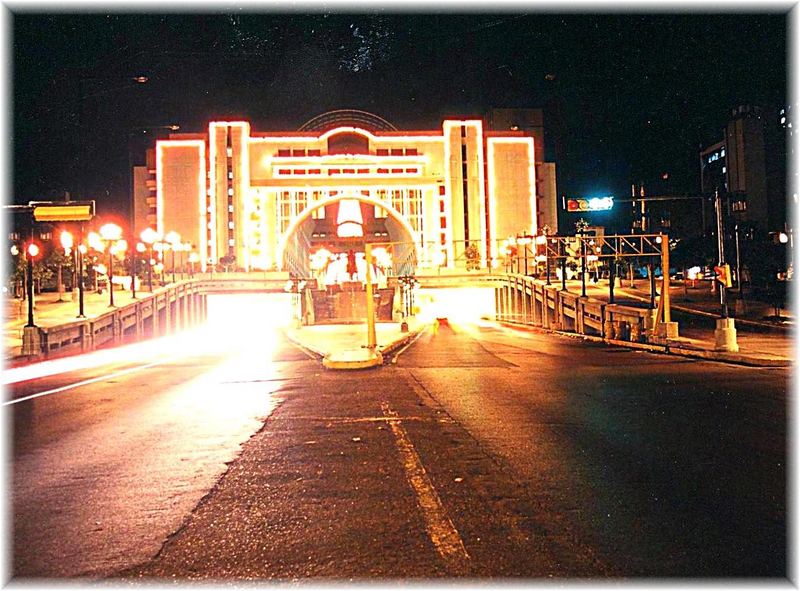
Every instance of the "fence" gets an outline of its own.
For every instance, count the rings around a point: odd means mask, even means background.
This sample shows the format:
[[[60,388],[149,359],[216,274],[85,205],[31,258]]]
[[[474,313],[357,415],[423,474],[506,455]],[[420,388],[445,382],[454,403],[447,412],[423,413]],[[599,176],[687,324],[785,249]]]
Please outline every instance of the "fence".
[[[535,326],[586,335],[595,335],[607,340],[617,340],[633,342],[646,342],[657,339],[655,332],[656,310],[601,302],[562,290],[556,285],[549,286],[538,280],[526,276],[507,275],[495,289],[496,318],[501,321]]]
[[[200,281],[188,281],[159,289],[124,307],[118,308],[91,319],[80,319],[56,326],[39,327],[39,355],[46,357],[63,353],[73,353],[79,351],[89,351],[106,346],[115,345],[145,337],[156,337],[186,328],[198,323],[206,317],[207,307],[206,291]]]

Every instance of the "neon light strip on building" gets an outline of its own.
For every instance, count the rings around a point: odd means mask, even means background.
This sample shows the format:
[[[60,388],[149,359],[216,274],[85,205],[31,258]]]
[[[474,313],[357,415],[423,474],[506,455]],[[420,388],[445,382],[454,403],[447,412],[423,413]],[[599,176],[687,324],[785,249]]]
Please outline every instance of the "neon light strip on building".
[[[193,146],[198,148],[199,156],[198,163],[199,167],[198,180],[198,189],[201,215],[200,226],[201,245],[204,238],[204,230],[203,217],[205,213],[205,194],[206,190],[205,179],[206,166],[205,159],[205,142],[201,140],[157,140],[156,145],[156,181],[157,187],[156,196],[157,224],[156,230],[163,236],[166,231],[164,220],[164,197],[163,174],[163,159],[165,150],[172,148],[188,147]]]
[[[429,136],[421,135],[401,135],[383,136],[375,135],[367,130],[361,128],[349,126],[342,126],[327,131],[318,136],[290,136],[262,137],[258,136],[249,138],[253,142],[258,142],[279,144],[288,142],[303,143],[314,143],[326,140],[333,135],[341,133],[354,133],[365,136],[371,141],[377,143],[418,142],[428,142],[443,141],[443,137],[439,135]]]
[[[527,144],[529,168],[529,184],[530,188],[529,201],[531,216],[530,226],[527,231],[531,234],[536,234],[537,230],[536,211],[536,188],[534,150],[534,142],[532,137],[511,138],[489,137],[487,141],[488,175],[489,189],[488,200],[490,209],[491,243],[491,258],[497,258],[497,238],[496,223],[497,219],[496,208],[496,198],[497,182],[495,164],[495,146],[502,143],[511,144]]]

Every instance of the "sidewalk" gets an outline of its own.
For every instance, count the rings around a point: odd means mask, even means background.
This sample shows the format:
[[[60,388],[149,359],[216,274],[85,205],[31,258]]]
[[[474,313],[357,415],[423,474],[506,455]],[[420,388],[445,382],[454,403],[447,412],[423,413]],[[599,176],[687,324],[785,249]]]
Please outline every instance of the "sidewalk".
[[[670,284],[671,311],[695,315],[704,319],[707,326],[687,326],[679,322],[679,337],[663,344],[613,343],[667,353],[755,366],[771,367],[792,365],[796,358],[796,350],[793,336],[794,318],[793,312],[785,308],[780,309],[781,317],[787,319],[780,323],[769,320],[774,316],[774,308],[763,302],[747,300],[745,308],[735,315],[735,295],[729,289],[729,305],[730,315],[735,318],[739,351],[735,353],[715,351],[715,337],[712,323],[720,314],[719,294],[710,290],[708,282],[699,282],[699,286],[692,288],[680,282]],[[626,279],[623,287],[615,286],[615,303],[646,308],[650,300],[649,287],[646,280],[639,280],[632,289]],[[587,296],[604,302],[608,302],[608,281],[604,280],[597,284],[587,283]],[[570,281],[567,288],[573,293],[580,293],[580,281]]]
[[[34,296],[34,324],[44,327],[55,326],[81,320],[78,316],[79,310],[78,293],[73,301],[71,292],[67,292],[62,295],[63,301],[59,301],[59,293],[41,293]],[[3,339],[4,347],[4,359],[6,363],[20,355],[22,344],[22,331],[28,320],[28,301],[16,298],[4,297],[3,305],[4,309],[3,317],[4,329]],[[84,295],[84,314],[87,319],[93,319],[112,310],[109,304],[109,294],[107,290],[101,294],[87,291]],[[115,288],[114,293],[115,307],[122,307],[134,302],[130,291],[125,291]],[[145,290],[137,291],[137,296],[145,297],[151,294]]]

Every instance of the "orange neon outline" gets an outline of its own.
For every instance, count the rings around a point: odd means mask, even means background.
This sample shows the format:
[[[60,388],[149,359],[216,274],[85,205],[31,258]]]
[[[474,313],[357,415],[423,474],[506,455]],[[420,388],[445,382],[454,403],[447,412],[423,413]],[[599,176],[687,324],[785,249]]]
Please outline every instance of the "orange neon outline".
[[[384,136],[376,135],[369,131],[362,128],[347,126],[341,126],[327,131],[317,136],[294,136],[290,135],[282,136],[255,136],[251,137],[251,142],[274,143],[284,143],[289,142],[309,144],[327,140],[330,136],[341,133],[355,133],[366,137],[372,142],[378,143],[415,142],[434,142],[443,140],[443,136],[435,135],[404,135]]]
[[[454,244],[452,206],[452,199],[451,166],[450,129],[461,124],[456,120],[445,120],[443,123],[443,135],[448,139],[444,143],[444,156],[443,160],[444,164],[445,198],[445,211],[447,222],[447,226],[445,230],[448,267],[454,266]]]
[[[163,160],[165,150],[174,147],[184,147],[193,146],[198,148],[200,156],[199,169],[199,185],[200,201],[204,200],[205,184],[205,142],[202,140],[156,140],[156,182],[157,186],[156,197],[157,218],[156,229],[163,237],[165,231],[164,222],[164,213]]]
[[[316,202],[312,206],[308,206],[293,219],[287,227],[286,231],[280,236],[276,250],[275,265],[283,270],[283,256],[289,238],[299,225],[309,217],[313,210],[344,199],[353,199],[373,205],[381,206],[398,221],[412,239],[417,253],[422,251],[419,233],[415,232],[406,219],[389,203],[358,193],[344,193],[326,197]]]
[[[492,228],[492,234],[494,238],[492,242],[493,258],[496,257],[497,251],[496,243],[497,239],[496,228],[496,189],[497,183],[495,165],[495,145],[503,143],[512,144],[526,144],[528,148],[529,167],[528,167],[530,194],[529,198],[531,218],[528,232],[533,235],[537,233],[536,210],[536,187],[534,151],[534,143],[532,137],[511,138],[491,137],[487,139],[488,163],[488,178],[490,185],[489,195],[490,209],[490,221]]]
[[[218,230],[216,194],[217,187],[216,168],[217,155],[216,142],[217,131],[215,128],[220,126],[212,122],[209,125],[209,148],[210,152],[209,163],[209,183],[210,187],[209,192],[209,206],[211,210],[209,214],[208,224],[212,224],[210,244],[210,255],[208,258],[212,259],[212,264],[215,264],[218,258],[217,245],[217,232]]]

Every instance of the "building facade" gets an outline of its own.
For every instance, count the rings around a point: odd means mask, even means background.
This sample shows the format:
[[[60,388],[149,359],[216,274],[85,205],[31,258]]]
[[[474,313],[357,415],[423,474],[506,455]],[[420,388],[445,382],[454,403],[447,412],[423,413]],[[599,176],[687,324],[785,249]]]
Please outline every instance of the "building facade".
[[[134,229],[137,234],[149,226],[163,234],[175,230],[199,254],[202,268],[226,258],[245,270],[269,269],[304,270],[315,251],[324,248],[332,252],[362,251],[364,242],[395,243],[418,266],[455,266],[468,249],[486,266],[498,257],[498,241],[523,233],[535,234],[544,223],[555,229],[555,191],[552,187],[552,202],[545,210],[537,194],[537,147],[533,135],[522,130],[488,130],[482,119],[448,119],[433,131],[400,131],[381,118],[362,111],[329,112],[307,122],[298,132],[255,131],[247,121],[212,121],[204,134],[175,134],[156,142],[145,170],[134,171]]]
[[[748,226],[759,234],[783,230],[786,219],[786,118],[779,119],[779,115],[767,109],[749,106],[740,106],[733,110],[731,118],[724,130],[724,139],[700,151],[701,192],[711,194],[718,189],[726,198],[728,212],[736,223]],[[713,221],[713,209],[705,213],[705,219]],[[706,209],[712,208],[714,203],[706,203]]]

